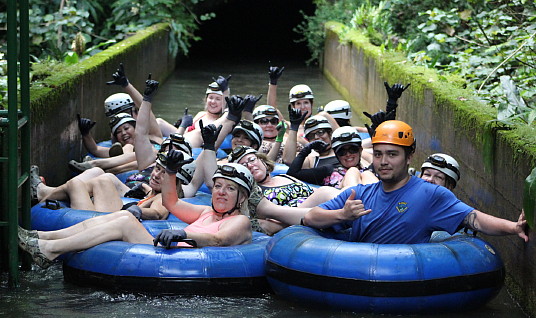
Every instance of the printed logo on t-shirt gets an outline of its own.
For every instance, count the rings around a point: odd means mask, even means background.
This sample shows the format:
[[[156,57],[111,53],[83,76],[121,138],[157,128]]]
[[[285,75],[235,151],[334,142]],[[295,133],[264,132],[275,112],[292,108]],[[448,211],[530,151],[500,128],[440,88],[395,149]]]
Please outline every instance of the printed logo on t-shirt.
[[[399,202],[396,207],[396,208],[399,213],[403,213],[407,211],[408,208],[407,203],[408,202]]]

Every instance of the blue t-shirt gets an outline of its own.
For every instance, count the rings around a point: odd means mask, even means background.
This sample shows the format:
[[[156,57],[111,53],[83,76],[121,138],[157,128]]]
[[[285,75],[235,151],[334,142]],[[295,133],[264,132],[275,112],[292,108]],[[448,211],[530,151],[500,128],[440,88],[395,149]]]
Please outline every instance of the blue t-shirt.
[[[337,197],[318,206],[329,211],[343,208],[347,199],[351,194],[352,188],[356,193],[355,199],[361,199],[366,209],[372,209],[372,212],[353,221],[348,221],[334,226],[335,231],[351,228],[350,241],[389,244],[403,244],[428,242],[432,232],[440,230],[453,234],[458,228],[466,216],[474,209],[462,202],[450,191],[446,188],[429,183],[419,178],[412,176],[406,185],[394,191],[384,192],[382,182],[366,185],[360,185],[347,189]]]

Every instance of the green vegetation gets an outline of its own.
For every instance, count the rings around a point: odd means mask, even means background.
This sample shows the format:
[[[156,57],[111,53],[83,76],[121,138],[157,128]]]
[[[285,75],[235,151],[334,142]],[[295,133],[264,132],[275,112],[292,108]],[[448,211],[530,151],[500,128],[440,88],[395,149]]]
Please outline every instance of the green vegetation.
[[[344,26],[340,33],[342,41],[352,40],[346,35],[352,30],[358,30],[363,34],[385,54],[396,52],[403,55],[405,65],[414,65],[436,70],[439,75],[439,80],[461,89],[470,89],[484,104],[493,106],[497,115],[493,121],[494,129],[522,129],[532,145],[536,145],[536,137],[533,130],[536,117],[536,44],[536,3],[524,0],[504,1],[478,0],[459,0],[449,1],[427,0],[420,1],[402,0],[381,1],[373,0],[342,0],[338,1],[316,0],[317,9],[314,16],[304,16],[304,21],[294,30],[302,34],[313,56],[309,62],[316,63],[321,57],[324,39],[323,27],[326,21],[341,22]]]
[[[174,56],[181,54],[186,55],[193,41],[199,40],[195,33],[202,21],[214,18],[215,13],[199,13],[199,4],[204,0],[115,0],[107,2],[96,0],[30,0],[30,53],[32,61],[31,82],[39,81],[52,74],[59,72],[65,72],[68,67],[100,52],[112,45],[152,25],[163,22],[168,23],[171,27],[169,52]],[[6,51],[6,32],[0,34],[0,107],[7,105],[7,71],[4,58]],[[0,5],[5,9],[0,11],[0,24],[5,28],[7,16],[5,5]]]

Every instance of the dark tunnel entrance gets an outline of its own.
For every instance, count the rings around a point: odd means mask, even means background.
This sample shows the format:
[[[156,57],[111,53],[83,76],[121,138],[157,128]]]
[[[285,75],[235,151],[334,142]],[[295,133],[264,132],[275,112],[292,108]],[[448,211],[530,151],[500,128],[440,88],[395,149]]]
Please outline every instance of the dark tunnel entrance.
[[[205,59],[216,59],[230,61],[242,61],[247,60],[253,62],[271,63],[275,65],[291,62],[305,62],[311,57],[304,42],[295,42],[303,36],[292,30],[304,19],[300,11],[311,15],[314,11],[314,5],[311,0],[307,1],[301,0],[276,0],[264,1],[230,0],[219,4],[215,1],[211,3],[207,0],[208,11],[216,12],[216,17],[208,21],[204,21],[196,34],[203,39],[193,43],[188,57],[180,60]]]

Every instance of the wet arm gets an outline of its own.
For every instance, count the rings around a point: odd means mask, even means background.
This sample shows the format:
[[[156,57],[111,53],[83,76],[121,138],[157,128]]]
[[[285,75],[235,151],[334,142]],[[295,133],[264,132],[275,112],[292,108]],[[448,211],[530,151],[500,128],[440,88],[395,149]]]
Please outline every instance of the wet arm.
[[[191,204],[185,201],[179,200],[177,193],[176,182],[176,174],[166,172],[162,174],[162,198],[163,206],[171,213],[181,220],[189,224],[190,224],[197,220],[202,213],[207,207],[205,206]]]

